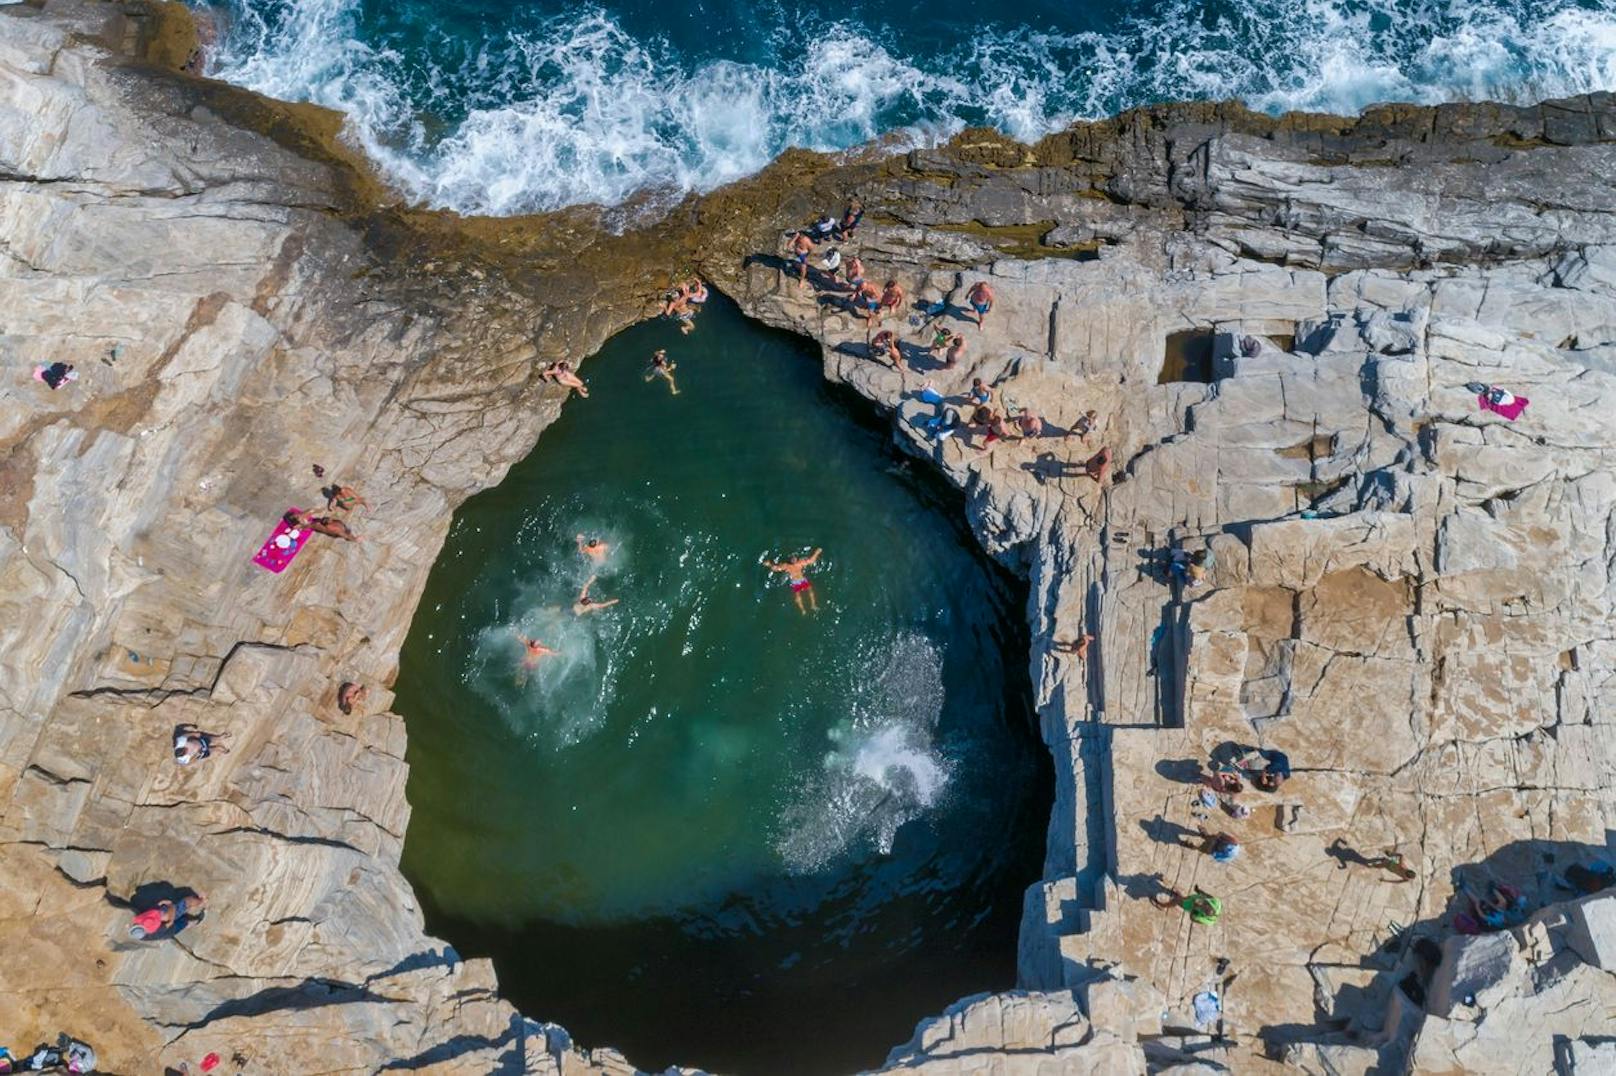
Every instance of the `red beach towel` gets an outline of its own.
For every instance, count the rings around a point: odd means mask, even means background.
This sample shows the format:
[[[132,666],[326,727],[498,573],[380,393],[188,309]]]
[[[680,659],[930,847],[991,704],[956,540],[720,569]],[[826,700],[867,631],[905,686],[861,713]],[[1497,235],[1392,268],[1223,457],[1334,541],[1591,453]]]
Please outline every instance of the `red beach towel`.
[[[307,528],[292,528],[283,516],[270,536],[252,559],[254,563],[275,574],[281,573],[292,561],[307,541],[311,533]],[[302,509],[292,508],[288,512],[296,512]]]
[[[1494,412],[1511,421],[1516,420],[1529,403],[1528,399],[1522,396],[1514,396],[1512,403],[1502,405],[1491,402],[1488,393],[1483,393],[1478,397],[1479,405],[1483,410]]]

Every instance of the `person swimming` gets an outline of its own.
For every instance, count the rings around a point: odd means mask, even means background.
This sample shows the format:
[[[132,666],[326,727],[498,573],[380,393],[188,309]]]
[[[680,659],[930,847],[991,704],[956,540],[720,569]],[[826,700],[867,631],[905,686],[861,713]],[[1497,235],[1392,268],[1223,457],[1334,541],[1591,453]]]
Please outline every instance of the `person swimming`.
[[[586,537],[582,532],[575,536],[579,553],[598,563],[604,561],[611,548],[611,544],[598,537]]]
[[[792,558],[777,562],[765,560],[762,565],[770,571],[785,574],[789,582],[795,604],[801,614],[809,611],[805,604],[805,595],[814,612],[818,612],[817,599],[811,582],[804,576],[805,569],[815,564],[822,556],[822,549],[816,547],[808,556]]]
[[[580,616],[607,608],[618,603],[619,599],[615,598],[603,601],[589,597],[589,590],[596,581],[597,577],[592,574],[584,584],[572,608],[574,615]]]
[[[514,632],[524,648],[518,679],[518,683],[525,683],[527,673],[535,669],[541,660],[547,656],[557,655],[559,651],[548,647],[537,640],[526,637],[519,631]]]
[[[658,349],[653,353],[643,379],[648,382],[657,377],[664,379],[669,384],[672,395],[679,395],[679,390],[673,376],[676,365],[667,359],[666,350]]]

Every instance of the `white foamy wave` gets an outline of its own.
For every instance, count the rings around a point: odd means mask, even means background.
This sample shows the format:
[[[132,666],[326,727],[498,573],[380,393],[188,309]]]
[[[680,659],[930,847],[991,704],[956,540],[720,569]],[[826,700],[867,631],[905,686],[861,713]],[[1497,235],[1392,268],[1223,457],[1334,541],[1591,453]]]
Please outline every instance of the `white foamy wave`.
[[[515,214],[589,202],[615,206],[650,191],[658,204],[753,173],[789,145],[836,151],[889,135],[891,148],[934,142],[972,123],[987,123],[1029,140],[1081,119],[1161,100],[1238,98],[1269,112],[1299,109],[1352,114],[1375,102],[1493,99],[1520,102],[1616,88],[1616,0],[1514,0],[1452,5],[1420,0],[1234,0],[1214,19],[1198,0],[1168,0],[1105,33],[992,32],[907,57],[901,34],[848,24],[754,25],[746,30],[777,44],[778,66],[681,56],[662,41],[638,41],[604,12],[572,13],[484,43],[468,56],[426,43],[412,49],[362,40],[358,0],[232,0],[226,34],[210,63],[213,74],[277,97],[312,101],[347,112],[349,133],[411,201],[468,213]]]
[[[867,675],[854,680],[864,685],[856,696],[850,723],[832,732],[832,745],[819,770],[798,789],[793,803],[783,812],[774,848],[791,870],[804,873],[823,867],[852,848],[866,843],[883,854],[890,852],[899,828],[937,805],[949,781],[949,765],[935,740],[944,697],[940,656],[932,644],[918,635],[901,635]]]

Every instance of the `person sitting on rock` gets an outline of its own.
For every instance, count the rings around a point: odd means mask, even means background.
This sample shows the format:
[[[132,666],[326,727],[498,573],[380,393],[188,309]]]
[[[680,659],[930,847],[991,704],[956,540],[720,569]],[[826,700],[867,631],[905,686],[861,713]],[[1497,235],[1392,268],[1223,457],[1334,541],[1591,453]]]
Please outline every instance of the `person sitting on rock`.
[[[178,901],[160,900],[152,907],[137,914],[133,919],[129,928],[129,936],[136,940],[143,940],[169,931],[178,932],[188,921],[200,918],[205,908],[205,898],[200,894],[193,893],[182,897]]]
[[[816,244],[823,242],[833,237],[837,231],[837,223],[829,214],[824,214],[808,228],[808,236]]]
[[[1211,925],[1220,918],[1223,908],[1221,900],[1201,890],[1197,885],[1188,896],[1175,889],[1169,889],[1164,893],[1154,894],[1151,898],[1153,904],[1160,908],[1180,907],[1188,913],[1195,924]]]
[[[1240,846],[1237,840],[1227,833],[1210,834],[1202,827],[1197,827],[1197,840],[1191,841],[1180,838],[1177,842],[1183,846],[1197,849],[1208,855],[1216,862],[1230,862],[1240,854]]]
[[[1236,762],[1236,766],[1251,779],[1254,787],[1267,792],[1276,792],[1291,775],[1291,765],[1285,752],[1272,749],[1257,749],[1247,753]]]
[[[841,241],[846,242],[853,238],[864,214],[864,208],[860,198],[854,197],[848,201],[840,220],[835,227],[835,235]]]
[[[65,383],[78,380],[79,375],[71,364],[58,361],[47,365],[41,365],[35,368],[34,374],[35,378],[45,384],[53,391],[59,388]]]
[[[339,687],[337,694],[337,704],[339,711],[346,715],[351,714],[355,707],[362,706],[368,696],[368,689],[365,685],[350,681],[344,681]]]
[[[889,330],[882,330],[872,339],[870,347],[870,358],[886,361],[901,372],[904,368],[901,348],[896,334]]]
[[[228,737],[226,733],[207,732],[200,730],[195,724],[183,723],[175,727],[173,737],[173,747],[175,762],[180,765],[189,765],[193,760],[205,759],[214,754],[228,753],[228,747],[218,741]]]
[[[368,502],[354,487],[334,483],[321,492],[327,497],[327,510],[352,511],[355,507],[362,506],[367,509],[371,508]]]

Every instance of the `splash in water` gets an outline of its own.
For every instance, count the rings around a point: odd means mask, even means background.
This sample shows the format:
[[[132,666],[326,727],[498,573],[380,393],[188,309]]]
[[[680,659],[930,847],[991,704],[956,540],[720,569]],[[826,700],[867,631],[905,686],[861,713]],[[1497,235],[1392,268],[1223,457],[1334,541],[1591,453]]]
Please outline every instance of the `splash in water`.
[[[864,841],[884,855],[891,852],[898,829],[938,803],[948,783],[949,765],[936,744],[937,725],[944,701],[941,658],[933,644],[919,635],[903,634],[863,676],[851,678],[867,685],[854,699],[853,715],[847,726],[831,729],[832,749],[826,754],[821,771],[806,782],[784,815],[776,849],[791,870],[802,873],[818,870]]]

